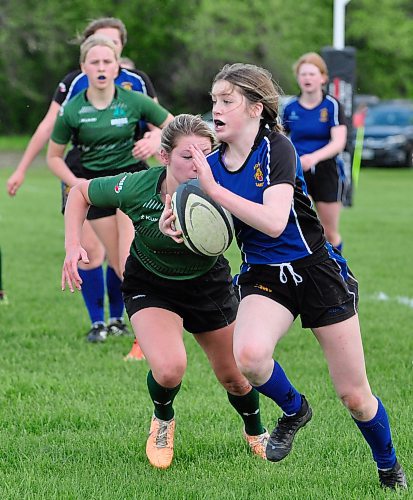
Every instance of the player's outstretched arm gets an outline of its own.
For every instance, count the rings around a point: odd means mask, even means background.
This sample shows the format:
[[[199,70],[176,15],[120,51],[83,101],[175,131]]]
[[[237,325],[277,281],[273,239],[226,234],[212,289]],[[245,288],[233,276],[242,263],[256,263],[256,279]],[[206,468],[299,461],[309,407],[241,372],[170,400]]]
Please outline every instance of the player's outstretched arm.
[[[47,143],[50,138],[60,106],[57,102],[52,101],[48,111],[43,119],[39,124],[28,144],[18,165],[13,173],[7,181],[7,191],[10,196],[15,196],[18,190],[24,181],[26,172],[34,160]]]

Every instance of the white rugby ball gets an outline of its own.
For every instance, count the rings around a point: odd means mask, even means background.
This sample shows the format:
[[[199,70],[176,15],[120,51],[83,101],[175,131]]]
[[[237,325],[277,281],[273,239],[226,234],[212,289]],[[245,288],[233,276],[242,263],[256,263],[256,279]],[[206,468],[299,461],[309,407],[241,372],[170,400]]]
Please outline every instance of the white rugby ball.
[[[182,236],[184,243],[189,249],[195,253],[208,256],[218,256],[225,252],[230,245],[234,235],[234,229],[232,216],[229,212],[209,197],[200,187],[198,179],[192,179],[179,185],[172,197],[172,209],[176,218],[174,222],[176,229],[182,231]]]

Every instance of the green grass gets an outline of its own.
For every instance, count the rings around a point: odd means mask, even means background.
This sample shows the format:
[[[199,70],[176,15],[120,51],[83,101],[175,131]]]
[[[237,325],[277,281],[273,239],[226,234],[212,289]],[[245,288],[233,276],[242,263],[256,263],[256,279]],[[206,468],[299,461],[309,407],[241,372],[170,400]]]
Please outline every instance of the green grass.
[[[30,139],[30,136],[16,136],[0,136],[0,151],[15,151],[20,152],[25,149]]]
[[[188,353],[188,369],[176,402],[177,427],[174,464],[167,472],[155,470],[148,465],[145,454],[145,443],[152,410],[146,387],[147,362],[125,363],[122,358],[130,349],[130,339],[111,338],[103,345],[87,345],[84,336],[89,324],[80,294],[61,293],[60,288],[60,270],[63,258],[63,221],[60,214],[59,183],[44,167],[30,171],[16,198],[8,198],[3,186],[12,169],[0,169],[0,242],[3,253],[4,283],[11,305],[0,308],[0,499],[7,499],[323,499],[378,499],[391,497],[380,490],[370,452],[348,415],[335,396],[320,349],[310,332],[295,325],[279,347],[277,357],[300,390],[307,395],[314,409],[313,421],[298,436],[290,457],[278,464],[266,463],[249,454],[241,435],[242,423],[227,402],[225,393],[216,381],[201,350],[189,334],[185,337]],[[412,456],[413,436],[411,431],[412,409],[413,296],[412,235],[413,205],[411,201],[413,170],[364,169],[361,173],[354,206],[342,213],[342,231],[345,242],[344,252],[360,282],[361,296],[360,311],[369,376],[373,391],[381,396],[389,411],[395,445],[408,477],[413,478]],[[279,412],[262,397],[262,412],[265,425],[272,429]],[[237,253],[232,247],[230,257],[234,270],[238,264]],[[378,301],[379,293],[386,294],[387,300]]]

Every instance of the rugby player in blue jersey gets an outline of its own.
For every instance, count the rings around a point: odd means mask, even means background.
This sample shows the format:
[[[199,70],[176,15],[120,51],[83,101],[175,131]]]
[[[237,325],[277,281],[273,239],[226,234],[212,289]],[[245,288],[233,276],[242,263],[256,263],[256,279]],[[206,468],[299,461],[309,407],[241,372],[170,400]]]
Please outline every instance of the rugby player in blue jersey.
[[[237,241],[241,251],[242,263],[237,282],[241,299],[234,334],[234,355],[240,370],[257,390],[275,402],[284,411],[269,439],[266,450],[267,459],[275,462],[284,459],[291,450],[295,433],[310,421],[313,412],[306,399],[291,382],[278,362],[273,359],[274,349],[299,315],[303,327],[312,329],[324,353],[335,390],[370,447],[377,466],[381,485],[388,488],[407,487],[405,475],[396,457],[386,411],[381,401],[372,394],[366,373],[358,314],[358,283],[348,268],[346,260],[326,241],[322,227],[311,205],[298,155],[278,123],[278,106],[279,94],[269,72],[254,65],[234,64],[225,66],[215,77],[211,93],[214,125],[221,146],[206,158],[197,147],[190,148],[203,190],[233,214]],[[161,230],[179,242],[180,233],[171,226],[172,216],[168,205]]]
[[[293,67],[301,93],[286,104],[283,114],[283,123],[284,129],[293,143],[300,157],[308,192],[314,201],[319,218],[323,226],[327,240],[341,251],[342,247],[342,240],[339,231],[339,221],[342,202],[345,198],[347,184],[343,161],[339,155],[345,148],[347,137],[347,129],[342,109],[339,102],[333,97],[325,93],[324,88],[328,80],[328,70],[325,62],[317,53],[311,52],[300,57]]]

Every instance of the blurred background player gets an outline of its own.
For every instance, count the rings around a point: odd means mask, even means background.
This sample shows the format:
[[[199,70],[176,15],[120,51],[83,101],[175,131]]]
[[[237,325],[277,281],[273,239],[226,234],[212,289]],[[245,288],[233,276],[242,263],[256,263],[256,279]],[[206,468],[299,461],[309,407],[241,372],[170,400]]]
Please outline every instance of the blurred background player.
[[[146,163],[136,159],[132,153],[134,145],[136,128],[142,119],[163,126],[173,117],[168,112],[152,99],[140,93],[127,91],[114,83],[119,70],[118,52],[111,39],[101,34],[96,34],[87,38],[81,46],[81,68],[89,82],[89,86],[63,105],[57,118],[49,145],[47,158],[49,167],[63,182],[71,187],[79,182],[81,178],[91,178],[114,174],[121,172],[147,169]],[[134,229],[128,218],[121,211],[97,209],[93,206],[86,215],[92,227],[104,246],[110,267],[116,275],[118,287],[120,285],[125,262],[134,233]],[[63,158],[65,149],[72,136],[76,137],[80,159],[80,163],[77,167],[77,175],[70,169]],[[90,342],[100,342],[106,340],[107,330],[104,322],[95,322],[87,337]],[[89,280],[83,284],[86,289],[84,296],[93,292],[93,282]],[[119,317],[115,326],[121,328],[124,319]],[[123,300],[120,294],[119,305],[123,310]],[[81,268],[82,279],[85,274]]]
[[[333,97],[325,93],[323,89],[328,80],[328,70],[325,62],[317,53],[311,52],[301,56],[294,65],[294,70],[301,93],[288,102],[283,112],[283,125],[285,130],[289,135],[300,157],[308,192],[313,200],[320,220],[324,228],[327,240],[337,249],[342,250],[342,240],[339,230],[339,223],[340,213],[345,195],[346,181],[343,162],[338,155],[345,149],[347,137],[347,129],[340,103]]]
[[[92,341],[99,339],[103,341],[107,333],[117,335],[128,333],[123,317],[124,307],[120,289],[121,281],[112,267],[108,265],[106,269],[106,277],[104,277],[103,263],[105,259],[105,249],[87,220],[82,229],[82,243],[88,251],[89,264],[79,263],[84,285],[82,293],[91,323],[91,328],[87,335],[88,339]],[[65,76],[58,85],[48,111],[36,130],[28,144],[20,162],[6,183],[9,195],[14,196],[24,181],[26,172],[33,161],[49,140],[61,105],[67,102],[88,86],[87,76],[78,68]],[[97,18],[88,24],[79,38],[81,44],[94,33],[108,36],[114,43],[119,56],[127,41],[127,31],[123,22],[116,18]],[[121,68],[116,76],[115,83],[126,89],[133,90],[149,96],[158,101],[152,82],[144,72],[131,68]],[[150,131],[142,120],[136,131],[136,142],[133,152],[134,156],[142,162],[157,152],[161,132],[152,126]],[[66,156],[66,163],[75,176],[81,175],[82,168],[79,151],[75,145]],[[106,326],[104,309],[105,295],[105,284],[109,302],[109,315],[108,326]],[[62,182],[62,207],[63,211],[70,186]],[[135,348],[130,352],[130,357],[134,358]]]

